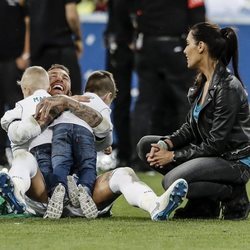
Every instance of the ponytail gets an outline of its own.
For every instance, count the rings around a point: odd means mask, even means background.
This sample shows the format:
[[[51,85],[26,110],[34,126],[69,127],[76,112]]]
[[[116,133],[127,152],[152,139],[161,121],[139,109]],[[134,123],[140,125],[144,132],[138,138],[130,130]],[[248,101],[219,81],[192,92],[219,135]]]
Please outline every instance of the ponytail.
[[[242,84],[243,85],[241,78],[239,74],[238,67],[238,43],[236,34],[234,30],[235,29],[233,29],[229,27],[225,27],[220,30],[220,32],[222,36],[225,40],[226,44],[224,51],[221,56],[221,60],[224,65],[227,66],[230,62],[232,58],[232,64],[235,76],[237,77]]]

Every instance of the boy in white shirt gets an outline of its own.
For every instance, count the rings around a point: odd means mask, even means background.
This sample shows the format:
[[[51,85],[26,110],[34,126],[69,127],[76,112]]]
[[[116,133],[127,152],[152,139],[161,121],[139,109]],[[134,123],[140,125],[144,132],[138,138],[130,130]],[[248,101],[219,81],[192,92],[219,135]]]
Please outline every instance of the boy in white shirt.
[[[101,140],[107,137],[111,132],[113,127],[111,121],[110,115],[111,111],[109,107],[116,95],[117,89],[112,74],[106,71],[94,71],[89,77],[86,84],[85,95],[90,97],[90,103],[84,103],[99,112],[105,121],[102,127],[92,128],[84,121],[69,111],[64,112],[55,120],[51,126],[53,128],[52,149],[51,160],[52,158],[53,175],[55,176],[52,188],[55,190],[49,203],[46,217],[53,218],[60,218],[63,208],[63,202],[65,190],[67,187],[67,176],[77,171],[78,177],[77,183],[80,190],[84,189],[91,197],[97,175],[96,170],[96,153],[95,140]],[[85,202],[81,202],[79,204],[83,211],[86,211]],[[60,206],[59,213],[55,214],[55,206]],[[53,198],[53,197],[57,197],[56,203]],[[58,199],[58,195],[60,192],[60,199]],[[92,215],[91,214],[91,218],[96,217]],[[96,208],[96,216],[98,212]]]
[[[13,209],[15,213],[21,213],[25,211],[26,207],[24,199],[24,195],[29,188],[31,180],[37,173],[38,166],[36,160],[32,154],[28,152],[30,143],[33,138],[41,133],[41,128],[34,118],[33,116],[35,113],[37,104],[44,98],[50,96],[47,92],[50,86],[48,73],[42,67],[36,66],[28,67],[23,74],[21,81],[17,83],[21,86],[24,98],[24,99],[16,103],[16,105],[14,109],[7,111],[1,119],[1,127],[8,132],[9,126],[12,126],[12,133],[8,134],[11,144],[13,155],[13,159],[11,168],[9,174],[5,173],[0,173],[0,195],[4,197],[9,203],[14,205]],[[25,143],[21,144],[17,142],[22,141],[21,134],[26,134]],[[19,134],[19,130],[23,132]]]

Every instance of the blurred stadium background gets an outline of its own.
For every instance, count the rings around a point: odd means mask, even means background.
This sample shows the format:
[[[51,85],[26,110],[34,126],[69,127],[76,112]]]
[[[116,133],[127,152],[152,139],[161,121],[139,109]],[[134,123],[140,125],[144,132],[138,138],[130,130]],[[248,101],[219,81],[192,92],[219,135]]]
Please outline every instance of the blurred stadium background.
[[[221,26],[234,26],[237,30],[239,39],[240,61],[239,59],[240,72],[245,85],[247,86],[248,91],[250,91],[250,72],[249,68],[250,48],[250,0],[205,0],[208,20],[218,23]],[[97,4],[92,0],[82,0],[78,7],[81,19],[81,26],[84,37],[84,44],[85,46],[84,53],[80,61],[84,82],[89,74],[94,70],[105,68],[105,51],[102,36],[106,25],[107,17],[105,10],[105,4]],[[136,76],[133,82],[133,88],[130,93],[135,97],[137,93],[136,88]]]

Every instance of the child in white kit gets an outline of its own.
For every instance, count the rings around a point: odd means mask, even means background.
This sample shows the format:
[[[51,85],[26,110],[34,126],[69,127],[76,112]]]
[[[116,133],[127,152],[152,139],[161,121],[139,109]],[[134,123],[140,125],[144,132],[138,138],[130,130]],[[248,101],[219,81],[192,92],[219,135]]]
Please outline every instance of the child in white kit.
[[[1,173],[0,178],[0,194],[10,203],[15,205],[13,210],[21,214],[26,208],[24,200],[24,194],[29,188],[31,179],[36,175],[38,167],[37,162],[33,155],[28,151],[31,140],[42,132],[40,126],[33,117],[36,111],[37,104],[44,98],[50,96],[47,92],[50,86],[48,73],[42,67],[36,66],[31,67],[27,68],[23,74],[21,81],[17,83],[21,86],[24,98],[24,99],[16,103],[16,105],[14,109],[7,111],[1,119],[1,126],[7,133],[8,131],[9,126],[12,126],[11,133],[8,133],[9,138],[11,142],[11,146],[13,154],[13,159],[11,168],[8,174],[4,173]],[[22,144],[16,143],[23,140],[27,142]],[[20,138],[21,134],[25,134],[26,138]],[[26,131],[25,133],[20,133],[19,130]],[[17,126],[14,130],[13,127]]]

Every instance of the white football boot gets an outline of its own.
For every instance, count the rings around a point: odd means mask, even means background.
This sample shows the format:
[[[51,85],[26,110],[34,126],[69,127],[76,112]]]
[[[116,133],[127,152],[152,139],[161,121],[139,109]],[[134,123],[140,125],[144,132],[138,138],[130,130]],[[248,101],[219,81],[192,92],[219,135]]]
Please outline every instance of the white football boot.
[[[13,213],[18,214],[23,214],[26,210],[26,206],[25,202],[20,193],[17,186],[15,188],[15,186],[11,178],[5,170],[4,172],[0,172],[0,195],[9,203]]]

